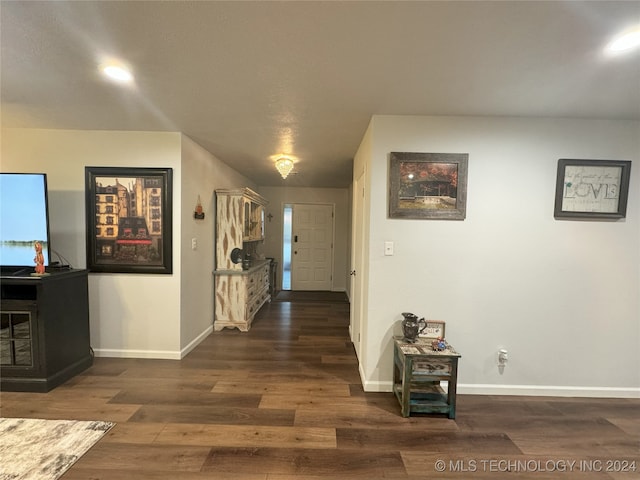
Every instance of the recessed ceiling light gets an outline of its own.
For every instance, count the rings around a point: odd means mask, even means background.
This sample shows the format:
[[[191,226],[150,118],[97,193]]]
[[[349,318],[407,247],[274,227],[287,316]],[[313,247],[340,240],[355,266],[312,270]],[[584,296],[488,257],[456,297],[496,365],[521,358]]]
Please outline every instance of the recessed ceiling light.
[[[606,52],[610,54],[617,54],[629,51],[640,46],[640,26],[627,30],[613,39],[605,48]]]
[[[133,80],[133,76],[131,72],[126,68],[120,65],[112,64],[107,64],[105,65],[101,65],[100,69],[106,76],[115,81],[121,83],[128,83]]]

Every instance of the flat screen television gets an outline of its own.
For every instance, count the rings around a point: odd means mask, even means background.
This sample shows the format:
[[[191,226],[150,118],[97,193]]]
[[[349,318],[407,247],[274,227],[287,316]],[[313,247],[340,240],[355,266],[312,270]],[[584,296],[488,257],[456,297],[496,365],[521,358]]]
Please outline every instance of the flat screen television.
[[[35,259],[35,242],[41,242],[45,268],[50,264],[50,244],[48,206],[47,177],[45,173],[0,173],[0,266],[3,275],[13,274],[24,271],[33,272],[36,264]]]

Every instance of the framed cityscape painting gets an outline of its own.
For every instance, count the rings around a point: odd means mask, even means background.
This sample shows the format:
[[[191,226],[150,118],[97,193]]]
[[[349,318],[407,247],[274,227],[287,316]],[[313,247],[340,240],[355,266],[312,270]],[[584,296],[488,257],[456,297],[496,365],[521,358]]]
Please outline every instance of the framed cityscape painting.
[[[85,167],[87,269],[92,272],[172,274],[172,168]]]

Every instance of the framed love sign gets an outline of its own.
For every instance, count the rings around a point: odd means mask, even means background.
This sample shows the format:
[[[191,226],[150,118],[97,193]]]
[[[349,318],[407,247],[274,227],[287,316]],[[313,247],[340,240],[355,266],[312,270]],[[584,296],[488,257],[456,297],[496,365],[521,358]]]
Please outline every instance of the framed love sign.
[[[560,159],[558,163],[555,200],[554,217],[561,219],[583,218],[618,219],[626,217],[626,212],[630,177],[631,161]]]

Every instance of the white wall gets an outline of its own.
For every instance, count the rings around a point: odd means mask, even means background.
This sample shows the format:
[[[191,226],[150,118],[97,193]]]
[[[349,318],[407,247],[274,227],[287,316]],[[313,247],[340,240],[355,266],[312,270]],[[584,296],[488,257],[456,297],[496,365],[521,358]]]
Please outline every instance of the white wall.
[[[44,172],[48,175],[52,248],[68,259],[74,268],[86,268],[85,190],[84,167],[91,166],[171,167],[173,171],[173,275],[89,273],[89,288],[91,343],[97,356],[180,359],[211,331],[213,316],[213,268],[215,211],[213,205],[215,188],[256,187],[253,183],[186,137],[178,133],[51,130],[28,129],[2,129],[1,160],[0,168],[4,171]],[[206,214],[204,221],[194,221],[193,214],[199,194]],[[197,238],[198,246],[194,252],[191,247],[191,238]]]
[[[214,284],[212,272],[215,268],[214,256],[215,250],[215,189],[249,187],[255,189],[255,184],[224,163],[186,136],[182,135],[182,203],[182,209],[179,215],[181,226],[181,263],[182,267],[180,308],[181,312],[181,356],[185,355],[212,331],[214,306]],[[194,213],[199,197],[206,217],[201,220],[194,219]],[[192,239],[196,240],[196,249],[192,248]]]
[[[313,188],[291,187],[259,187],[258,192],[270,202],[265,213],[273,215],[271,219],[267,218],[265,224],[265,241],[259,248],[266,257],[271,257],[277,260],[279,269],[277,281],[279,287],[281,286],[282,274],[283,210],[285,204],[302,203],[331,204],[335,206],[335,215],[333,275],[332,291],[346,291],[347,287],[349,266],[350,218],[351,218],[349,189],[343,188]]]
[[[370,174],[369,280],[366,313],[365,364],[361,366],[367,390],[391,390],[392,336],[400,333],[399,324],[403,310],[446,322],[447,339],[462,353],[459,376],[460,392],[640,396],[640,222],[640,123],[627,121],[458,117],[415,117],[375,116],[370,124],[371,152],[367,161]],[[461,221],[387,219],[388,164],[390,151],[469,153],[467,220]],[[617,221],[560,221],[553,218],[557,160],[561,158],[633,160],[627,219]],[[499,345],[509,349],[510,362],[501,375],[494,360]],[[395,256],[383,256],[383,241],[395,241]]]
[[[173,167],[174,212],[181,212],[180,183],[180,134],[174,133],[2,129],[2,171],[42,171],[47,173],[50,205],[50,227],[52,248],[67,258],[75,268],[86,268],[85,192],[85,166],[144,167]],[[174,213],[173,236],[173,275],[166,275],[93,273],[89,275],[89,289],[91,344],[97,355],[175,358],[180,349],[180,282],[181,270],[179,252],[181,247],[180,224]]]

